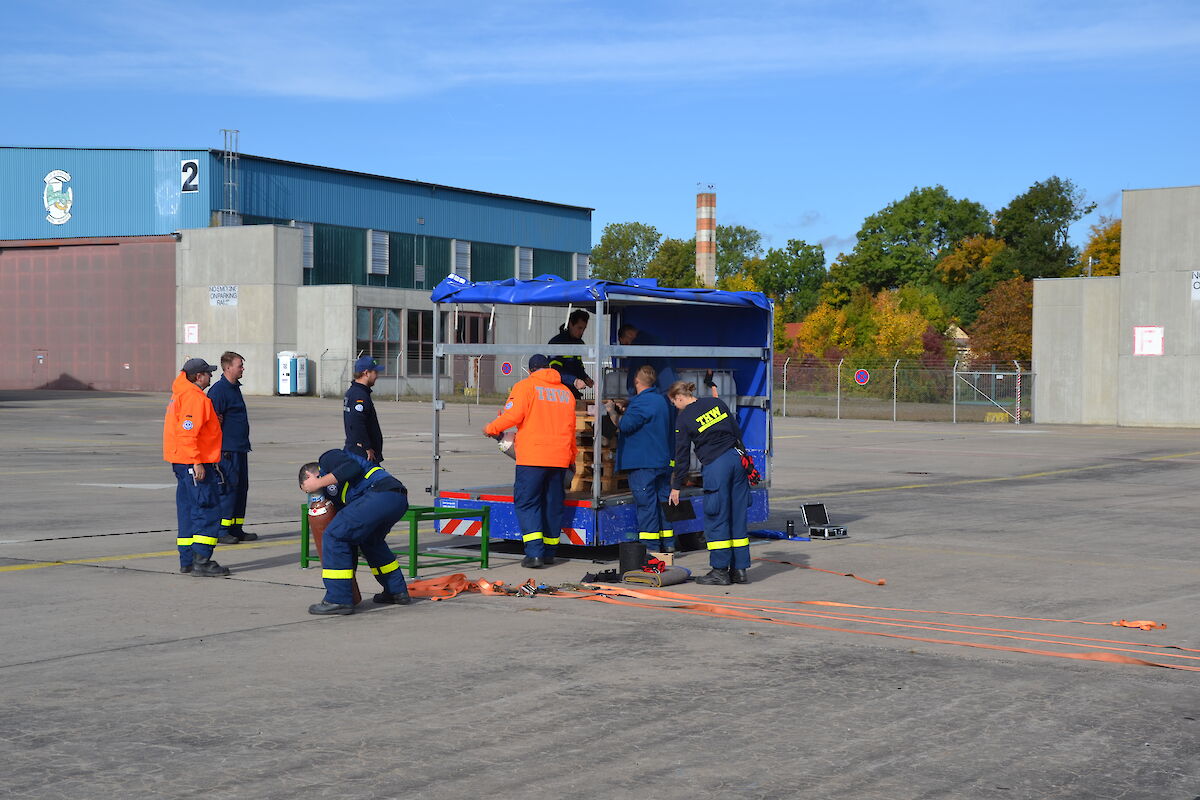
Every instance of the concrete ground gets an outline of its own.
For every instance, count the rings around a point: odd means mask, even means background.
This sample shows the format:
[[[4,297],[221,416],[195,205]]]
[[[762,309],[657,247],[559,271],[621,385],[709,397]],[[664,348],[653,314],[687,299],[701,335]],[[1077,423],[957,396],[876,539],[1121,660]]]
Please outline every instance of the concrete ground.
[[[780,528],[804,500],[823,500],[852,537],[836,542],[755,542],[753,556],[887,581],[885,586],[767,561],[754,562],[751,584],[724,591],[728,597],[828,601],[906,611],[796,605],[800,612],[912,619],[924,628],[884,627],[884,621],[774,614],[770,617],[824,627],[800,627],[546,597],[521,599],[473,595],[399,608],[366,603],[352,618],[312,618],[305,609],[321,597],[319,569],[298,570],[297,465],[341,441],[340,399],[249,398],[254,445],[249,522],[259,542],[218,548],[231,579],[198,579],[176,573],[173,477],[159,450],[165,395],[0,392],[0,709],[0,786],[12,798],[795,798],[1195,798],[1200,795],[1200,673],[962,646],[958,642],[1060,653],[1118,653],[1159,663],[1200,666],[1200,550],[1195,543],[1200,431],[784,419],[777,423],[772,527]],[[477,430],[494,409],[458,405],[444,414],[444,488],[493,483],[513,468]],[[429,482],[430,405],[381,401],[387,463],[419,500]],[[497,556],[485,577],[517,583],[530,576],[512,556]],[[534,574],[547,582],[577,581],[592,565],[577,560]],[[1121,619],[1161,621],[1168,628],[1147,632],[1099,624]],[[705,554],[690,552],[680,563],[703,570]]]

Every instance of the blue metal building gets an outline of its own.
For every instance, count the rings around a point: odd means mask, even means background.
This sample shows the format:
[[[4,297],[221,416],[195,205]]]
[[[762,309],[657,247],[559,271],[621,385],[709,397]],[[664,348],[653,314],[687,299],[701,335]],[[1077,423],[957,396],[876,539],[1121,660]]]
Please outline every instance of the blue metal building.
[[[151,388],[157,384],[129,375],[157,373],[180,353],[148,359],[130,353],[118,328],[128,310],[113,307],[104,324],[113,329],[103,355],[90,348],[96,331],[62,311],[90,306],[83,285],[133,283],[149,292],[137,302],[143,307],[166,305],[165,292],[176,291],[181,315],[161,337],[178,345],[205,344],[209,331],[229,329],[227,308],[207,311],[208,285],[200,301],[187,281],[201,280],[214,287],[261,285],[271,267],[249,267],[233,275],[189,262],[188,280],[175,274],[180,255],[167,256],[172,235],[186,248],[190,230],[278,224],[295,230],[283,237],[302,242],[301,255],[284,284],[305,287],[354,287],[351,295],[324,293],[308,304],[350,303],[353,320],[336,323],[348,331],[320,344],[322,351],[370,352],[410,376],[428,372],[424,344],[429,290],[450,272],[478,281],[552,274],[569,279],[588,277],[592,209],[210,149],[133,149],[0,147],[0,287],[6,305],[22,308],[22,315],[0,323],[0,336],[22,346],[0,358],[0,388],[49,385],[47,374],[97,388]],[[280,311],[279,323],[262,348],[302,345],[304,336],[280,331],[293,311]],[[184,326],[200,313],[201,341],[188,341]],[[225,237],[227,247],[238,248],[247,238]],[[238,341],[213,339],[211,345],[232,346]],[[134,264],[142,277],[132,281]]]

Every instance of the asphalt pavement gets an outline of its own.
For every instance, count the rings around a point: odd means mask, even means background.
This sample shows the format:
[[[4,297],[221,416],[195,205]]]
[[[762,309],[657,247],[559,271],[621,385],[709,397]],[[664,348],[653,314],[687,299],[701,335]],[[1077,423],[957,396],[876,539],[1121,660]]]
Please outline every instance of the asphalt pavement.
[[[364,605],[351,617],[318,618],[305,612],[322,594],[319,569],[299,569],[297,467],[341,442],[340,398],[247,397],[254,445],[247,526],[260,540],[218,548],[216,559],[234,571],[228,580],[177,574],[173,475],[160,456],[165,394],[0,391],[0,794],[14,798],[796,798],[1200,798],[1200,564],[1195,521],[1200,470],[1200,430],[776,419],[771,529],[782,529],[803,502],[823,502],[851,537],[836,541],[754,541],[751,584],[720,589],[684,584],[683,593],[771,609],[730,618],[654,602],[649,608],[558,597],[513,598],[472,595],[402,607]],[[450,404],[442,418],[442,488],[493,484],[511,475],[512,463],[478,432],[495,408]],[[388,467],[421,503],[430,480],[431,405],[378,399]],[[515,555],[497,554],[490,570],[466,569],[472,580],[574,582],[598,565],[577,559],[537,572],[522,570]],[[703,572],[707,555],[692,551],[678,562]],[[1151,630],[1111,625],[1120,619],[1167,625]],[[450,567],[424,570],[422,578],[450,574]]]

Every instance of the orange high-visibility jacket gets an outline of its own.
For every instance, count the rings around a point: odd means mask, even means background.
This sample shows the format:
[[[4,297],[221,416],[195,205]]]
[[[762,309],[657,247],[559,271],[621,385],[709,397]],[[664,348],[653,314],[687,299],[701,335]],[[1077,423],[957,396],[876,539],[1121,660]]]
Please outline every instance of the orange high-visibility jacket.
[[[163,440],[163,457],[168,462],[177,464],[216,463],[221,459],[222,434],[220,422],[210,400],[198,386],[189,380],[184,372],[180,371],[172,386],[172,396],[165,413]]]
[[[576,451],[575,426],[575,399],[570,390],[561,383],[559,374],[555,369],[547,368],[534,371],[531,375],[514,385],[501,415],[484,427],[488,435],[496,435],[515,425],[517,432],[514,444],[517,464],[529,466],[566,467],[574,462]]]

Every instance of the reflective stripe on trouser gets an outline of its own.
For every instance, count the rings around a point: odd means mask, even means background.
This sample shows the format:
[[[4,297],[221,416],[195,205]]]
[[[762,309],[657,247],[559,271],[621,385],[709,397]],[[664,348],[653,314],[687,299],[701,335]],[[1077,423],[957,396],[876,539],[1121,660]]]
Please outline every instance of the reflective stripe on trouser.
[[[662,546],[674,546],[675,542],[674,533],[674,529],[665,529],[660,532],[660,537]]]
[[[204,481],[193,482],[193,475],[188,471],[194,468],[187,464],[171,464],[177,479],[176,506],[179,530],[176,542],[179,554],[181,567],[191,566],[195,557],[210,558],[221,530],[220,519],[219,494],[216,471],[210,464],[206,469]]]
[[[749,500],[749,486],[739,456],[731,449],[703,468],[703,508],[705,523],[705,536],[708,543],[710,566],[717,569],[746,569],[750,565],[749,542],[747,527],[747,512]]]
[[[564,486],[565,468],[517,465],[515,469],[514,488],[514,509],[524,544],[525,556],[533,558],[554,558],[561,530],[564,511]]]
[[[365,559],[385,591],[392,594],[404,593],[407,589],[403,574],[395,557],[385,540],[388,533],[409,508],[406,494],[392,491],[367,491],[336,514],[323,535],[321,556],[323,581],[326,588],[325,602],[346,605],[352,604],[352,586],[356,556],[355,549]]]
[[[670,488],[670,470],[663,468],[640,468],[629,470],[628,475],[630,491],[635,503],[637,523],[640,534],[638,538],[649,546],[658,547],[665,521],[660,504],[669,498]]]
[[[240,529],[245,520],[248,491],[248,452],[223,452],[220,466],[226,480],[225,491],[221,496],[221,525],[227,528],[232,527]]]

